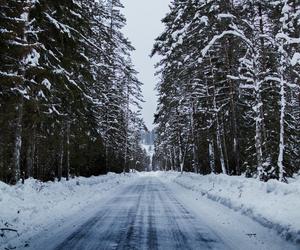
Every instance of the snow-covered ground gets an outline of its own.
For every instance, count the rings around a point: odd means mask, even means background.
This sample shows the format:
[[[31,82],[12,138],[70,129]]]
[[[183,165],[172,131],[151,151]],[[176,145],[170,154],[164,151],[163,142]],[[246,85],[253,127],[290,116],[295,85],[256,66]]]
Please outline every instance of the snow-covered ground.
[[[32,179],[26,180],[24,186],[20,183],[15,186],[10,186],[0,181],[0,247],[6,245],[8,249],[14,247],[14,245],[33,235],[46,229],[53,225],[59,226],[65,223],[68,218],[72,215],[80,212],[85,213],[91,212],[92,209],[96,209],[94,204],[101,204],[105,199],[110,197],[111,193],[125,185],[133,183],[137,179],[138,175],[133,173],[131,174],[116,174],[110,173],[104,176],[86,178],[82,177],[76,178],[69,181],[43,183]],[[12,229],[17,231],[2,230],[4,229]]]
[[[282,243],[277,233],[296,244],[300,244],[300,178],[291,179],[289,185],[273,180],[265,183],[243,177],[232,177],[224,175],[214,175],[202,176],[191,173],[161,172],[149,172],[151,173],[109,174],[104,176],[87,178],[76,178],[69,181],[41,183],[35,180],[27,180],[24,185],[10,186],[0,182],[0,248],[4,246],[11,250],[18,245],[26,246],[26,240],[49,231],[63,229],[67,223],[67,228],[78,227],[98,212],[117,194],[141,185],[146,180],[153,177],[154,184],[156,179],[165,184],[166,189],[173,195],[178,198],[185,208],[198,214],[202,220],[224,239],[232,236],[232,245],[242,244],[247,249],[252,249],[254,238],[259,245],[258,249],[262,249],[263,241],[268,238],[273,240],[279,250]],[[2,229],[12,229],[17,231],[1,230]]]
[[[289,184],[282,183],[275,180],[271,180],[265,183],[254,179],[249,179],[241,176],[215,175],[213,174],[205,176],[192,173],[188,173],[180,174],[176,172],[158,173],[163,176],[162,180],[173,182],[196,195],[200,197],[204,197],[222,204],[229,208],[239,212],[249,217],[263,225],[276,231],[283,237],[288,240],[293,241],[300,244],[300,175],[293,179],[289,179]]]

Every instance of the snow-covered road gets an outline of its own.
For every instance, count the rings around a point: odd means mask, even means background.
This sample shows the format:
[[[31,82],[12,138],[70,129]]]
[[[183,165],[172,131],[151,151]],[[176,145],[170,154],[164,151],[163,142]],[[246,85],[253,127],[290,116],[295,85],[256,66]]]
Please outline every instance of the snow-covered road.
[[[63,227],[59,228],[53,227],[50,233],[44,233],[32,238],[26,249],[98,249],[161,249],[166,250],[181,249],[245,249],[273,249],[298,249],[297,247],[283,240],[273,231],[262,226],[250,219],[221,205],[204,198],[195,197],[190,191],[186,190],[174,183],[169,182],[158,175],[143,175],[133,182],[123,186],[110,197],[107,201],[97,205],[97,212],[88,216],[82,212]]]

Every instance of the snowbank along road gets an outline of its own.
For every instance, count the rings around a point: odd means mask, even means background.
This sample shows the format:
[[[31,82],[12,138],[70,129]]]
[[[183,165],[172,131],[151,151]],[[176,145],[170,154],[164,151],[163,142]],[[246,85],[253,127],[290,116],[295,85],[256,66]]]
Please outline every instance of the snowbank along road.
[[[32,239],[27,249],[50,249],[54,250],[65,249],[79,250],[86,249],[161,249],[166,250],[181,249],[256,249],[268,249],[272,250],[279,249],[299,249],[294,245],[284,241],[273,231],[265,228],[248,218],[221,205],[203,198],[194,198],[192,194],[173,183],[166,181],[156,176],[146,175],[129,184],[123,186],[110,197],[107,201],[97,205],[97,213],[91,215],[89,219],[72,226],[67,226],[58,230],[53,229],[50,235],[41,234]]]

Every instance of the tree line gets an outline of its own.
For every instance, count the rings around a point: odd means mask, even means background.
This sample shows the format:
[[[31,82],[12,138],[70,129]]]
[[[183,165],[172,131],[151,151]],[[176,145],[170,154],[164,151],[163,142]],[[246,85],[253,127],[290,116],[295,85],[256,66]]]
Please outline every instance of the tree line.
[[[281,0],[277,1],[261,0],[241,0],[237,1],[227,0],[172,0],[169,12],[163,20],[166,29],[156,40],[152,55],[159,54],[163,59],[157,64],[157,74],[161,77],[157,87],[159,94],[159,102],[155,119],[157,130],[156,151],[154,160],[161,168],[199,172],[203,174],[220,173],[235,175],[244,174],[249,177],[256,177],[264,181],[274,178],[284,181],[300,170],[300,2],[296,0]]]
[[[140,82],[130,58],[130,53],[134,48],[121,31],[126,22],[121,12],[122,4],[117,0],[0,0],[0,151],[0,180],[12,184],[22,179],[33,177],[45,181],[64,177],[68,179],[73,175],[89,176],[103,174],[109,171],[127,171],[131,168],[142,168],[147,156],[139,145],[141,129],[145,128],[140,113],[142,99]]]

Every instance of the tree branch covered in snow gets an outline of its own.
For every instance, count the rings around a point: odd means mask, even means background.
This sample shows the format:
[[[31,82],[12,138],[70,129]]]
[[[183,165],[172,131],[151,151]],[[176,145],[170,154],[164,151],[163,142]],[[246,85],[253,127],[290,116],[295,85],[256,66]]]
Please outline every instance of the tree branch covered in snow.
[[[114,171],[120,172],[137,166],[130,159],[142,162],[146,156],[139,144],[143,122],[140,116],[140,104],[143,100],[141,93],[141,83],[137,78],[137,74],[131,62],[130,53],[134,48],[124,36],[121,30],[126,23],[121,11],[122,7],[119,1],[78,0],[62,2],[58,0],[48,1],[44,0],[34,1],[5,1],[1,7],[0,54],[0,180],[10,183],[15,183],[21,179],[33,177],[42,180],[52,180],[56,177],[69,179],[71,175],[96,175]]]
[[[300,137],[300,84],[300,66],[299,62],[300,44],[300,5],[298,1],[290,0],[268,1],[221,1],[187,0],[173,2],[169,12],[163,20],[166,29],[156,40],[152,53],[160,55],[162,59],[157,65],[160,80],[157,85],[159,100],[155,121],[157,125],[157,134],[155,159],[160,168],[182,170],[192,171],[207,174],[212,172],[239,175],[243,173],[249,177],[256,177],[264,182],[274,177],[283,182],[299,170],[300,149],[299,145]]]

